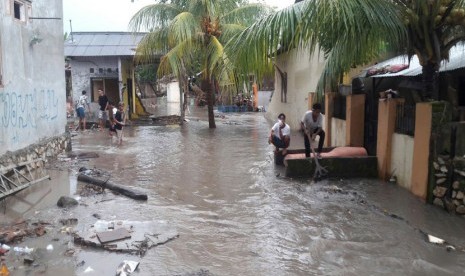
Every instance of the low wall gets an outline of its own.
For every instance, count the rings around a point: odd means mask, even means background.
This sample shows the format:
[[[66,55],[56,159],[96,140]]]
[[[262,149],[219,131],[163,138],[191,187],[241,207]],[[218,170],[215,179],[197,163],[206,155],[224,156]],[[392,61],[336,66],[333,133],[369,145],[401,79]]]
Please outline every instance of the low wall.
[[[61,136],[54,137],[42,140],[39,143],[33,144],[25,148],[13,152],[7,151],[4,155],[0,156],[0,169],[23,162],[30,161],[41,158],[45,160],[51,158],[55,158],[56,156],[64,151],[71,151],[71,137],[68,133]]]
[[[377,158],[374,156],[367,156],[365,157],[326,157],[319,160],[320,165],[326,168],[328,171],[327,177],[345,177],[349,178],[352,177],[375,178],[378,176],[377,165]],[[285,176],[289,177],[312,177],[315,170],[315,162],[313,158],[307,158],[303,159],[292,159],[286,160],[287,163]]]
[[[433,204],[441,207],[452,213],[464,216],[465,214],[465,157],[457,157],[451,161],[447,156],[439,156],[438,159],[433,162],[433,167],[432,169],[434,173],[433,181],[435,186],[432,192]]]

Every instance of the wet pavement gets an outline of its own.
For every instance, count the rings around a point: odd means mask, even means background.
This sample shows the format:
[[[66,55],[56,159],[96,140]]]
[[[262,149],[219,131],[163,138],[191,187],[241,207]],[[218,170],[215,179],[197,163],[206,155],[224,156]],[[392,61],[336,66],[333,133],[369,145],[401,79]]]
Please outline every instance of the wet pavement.
[[[51,181],[45,181],[7,200],[0,221],[12,221],[21,217],[39,219],[51,222],[46,235],[39,238],[27,238],[21,245],[41,249],[41,267],[31,267],[12,261],[16,265],[13,275],[34,275],[41,271],[41,275],[114,275],[117,267],[124,260],[140,261],[139,269],[132,275],[461,275],[465,270],[465,239],[463,239],[464,219],[424,203],[405,190],[392,184],[370,179],[328,179],[315,183],[310,180],[285,178],[281,167],[276,167],[273,162],[273,147],[266,142],[271,125],[261,113],[226,113],[224,118],[216,118],[217,129],[209,130],[205,109],[197,109],[191,106],[188,115],[189,121],[182,126],[126,126],[124,140],[121,146],[104,131],[87,131],[73,137],[73,152],[98,152],[99,158],[60,161],[50,166]],[[59,226],[58,219],[77,218],[79,222],[75,229],[87,228],[98,220],[162,221],[176,229],[180,237],[164,244],[152,248],[143,256],[110,252],[99,249],[74,245],[70,236]],[[84,184],[76,182],[77,170],[82,166],[99,169],[110,177],[111,181],[148,193],[148,201],[140,202],[108,191],[87,196],[76,195]],[[61,195],[77,196],[81,205],[67,210],[56,208],[56,202]],[[427,243],[425,233],[444,239],[456,247],[456,251],[447,252],[444,246]],[[295,148],[303,148],[303,139],[294,132],[290,145]],[[71,257],[63,254],[71,248],[75,251]],[[54,245],[54,251],[44,250],[49,243]]]

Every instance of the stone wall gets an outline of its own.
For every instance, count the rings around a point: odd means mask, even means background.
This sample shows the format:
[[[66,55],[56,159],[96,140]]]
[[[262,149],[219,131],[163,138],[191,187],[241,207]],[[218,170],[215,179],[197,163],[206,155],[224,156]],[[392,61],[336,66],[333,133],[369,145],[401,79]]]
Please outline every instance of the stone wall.
[[[61,136],[53,137],[42,140],[23,149],[12,152],[9,151],[4,154],[0,156],[0,169],[23,162],[30,161],[41,158],[45,160],[53,159],[59,154],[65,151],[71,151],[71,137],[69,133],[67,133]]]
[[[445,208],[447,211],[461,215],[465,215],[465,158],[461,157],[449,161],[447,156],[439,157],[433,163],[435,186],[433,193],[434,199],[432,204]]]

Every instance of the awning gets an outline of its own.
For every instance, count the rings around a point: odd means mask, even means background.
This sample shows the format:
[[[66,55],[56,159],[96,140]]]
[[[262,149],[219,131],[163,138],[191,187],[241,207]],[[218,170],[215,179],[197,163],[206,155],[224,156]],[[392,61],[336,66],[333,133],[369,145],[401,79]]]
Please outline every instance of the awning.
[[[418,57],[414,55],[409,62],[407,55],[401,55],[379,63],[373,66],[364,69],[358,77],[368,77],[379,78],[401,76],[417,76],[422,74],[422,67],[419,63]],[[449,61],[442,61],[439,71],[442,72],[455,70],[465,67],[465,44],[459,44],[451,48],[449,55]]]

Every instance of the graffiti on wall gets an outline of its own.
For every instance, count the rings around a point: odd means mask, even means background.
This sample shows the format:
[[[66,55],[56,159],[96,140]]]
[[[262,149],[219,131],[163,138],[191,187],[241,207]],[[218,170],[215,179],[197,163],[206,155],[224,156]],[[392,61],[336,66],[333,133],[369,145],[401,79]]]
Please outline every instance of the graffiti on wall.
[[[43,121],[47,122],[51,122],[57,119],[59,106],[57,96],[55,90],[35,90],[31,93],[0,92],[0,129],[8,133],[13,143],[18,143],[20,140],[20,133],[24,132],[21,130],[36,129],[39,122]]]

